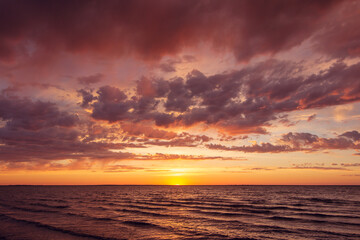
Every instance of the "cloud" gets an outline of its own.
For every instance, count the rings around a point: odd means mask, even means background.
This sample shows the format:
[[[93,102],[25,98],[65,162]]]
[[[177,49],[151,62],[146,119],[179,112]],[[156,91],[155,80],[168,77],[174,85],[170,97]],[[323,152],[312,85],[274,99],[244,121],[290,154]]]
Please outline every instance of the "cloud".
[[[217,144],[209,144],[206,146],[210,149],[216,150],[237,151],[254,153],[276,153],[285,152],[296,151],[296,150],[286,145],[274,145],[270,143],[261,143],[260,145],[258,144],[254,144],[250,146],[236,146],[228,147],[223,145]]]
[[[338,8],[331,16],[328,20],[327,24],[314,36],[314,48],[319,51],[330,55],[335,58],[356,57],[360,56],[360,31],[357,24],[360,20],[359,11],[360,7],[360,3],[357,1],[351,1],[341,5]]]
[[[142,167],[138,167],[126,165],[114,164],[116,165],[109,165],[104,168],[103,171],[106,172],[110,173],[115,172],[131,172],[140,170],[144,170],[146,169]]]
[[[307,120],[309,122],[315,119],[317,115],[315,114],[313,114],[309,116]]]
[[[214,156],[193,155],[169,154],[158,153],[154,154],[140,155],[136,158],[139,160],[192,160],[196,161],[211,160],[231,160],[242,161],[246,161],[247,159],[239,157],[237,158],[230,157]]]
[[[70,160],[65,162],[63,161],[54,161],[20,162],[10,162],[0,163],[0,172],[13,171],[53,171],[76,170],[88,170],[110,172],[131,172],[146,169],[141,167],[136,167],[128,165],[124,165],[107,163],[95,160]]]
[[[83,85],[88,86],[92,84],[100,82],[102,80],[103,76],[103,75],[99,73],[97,74],[87,76],[79,77],[77,79],[78,82]]]
[[[284,134],[278,140],[279,144],[265,143],[249,145],[235,146],[227,146],[219,144],[212,144],[212,143],[205,145],[210,149],[217,150],[234,151],[262,153],[278,153],[289,152],[302,151],[309,152],[330,149],[344,150],[347,149],[353,149],[357,150],[360,149],[360,144],[350,138],[344,136],[344,134],[338,136],[334,138],[321,138],[316,135],[308,133],[291,133]]]
[[[32,101],[29,99],[21,99],[17,97],[9,97],[0,95],[0,118],[4,121],[6,121],[6,127],[9,129],[15,129],[38,130],[47,127],[74,127],[79,121],[79,117],[75,114],[70,114],[64,111],[60,111],[56,104],[49,102],[36,101]]]
[[[129,118],[130,113],[128,112],[133,104],[133,100],[127,100],[127,97],[125,93],[119,89],[115,87],[107,86],[103,86],[97,91],[98,95],[98,101],[93,104],[93,108],[92,117],[95,119],[104,120],[108,120],[109,122],[113,122]]]
[[[359,141],[360,139],[360,134],[359,132],[354,130],[355,131],[349,131],[344,133],[339,136],[341,136],[352,139],[354,141]]]
[[[38,159],[34,158],[30,160],[26,159],[22,161],[8,161],[0,159],[0,172],[19,171],[53,171],[76,170],[86,170],[101,171],[109,173],[116,172],[128,172],[139,171],[158,172],[171,171],[169,170],[160,170],[149,168],[120,164],[118,162],[123,160],[144,161],[172,161],[176,160],[197,161],[218,160],[225,161],[245,161],[248,159],[242,158],[238,158],[215,156],[191,155],[167,154],[158,153],[156,154],[147,154],[143,155],[139,154],[138,155],[125,153],[113,153],[109,153],[109,158],[91,158],[83,156],[78,158],[66,159]]]
[[[272,168],[262,167],[248,168],[243,170],[260,171],[265,171],[284,170],[290,170],[294,169],[307,170],[311,170],[330,171],[336,170],[345,171],[352,171],[346,168],[336,167],[314,166],[311,164],[293,164],[293,166],[289,167],[276,167]]]
[[[148,123],[148,125],[143,123],[141,124],[137,123],[123,122],[121,125],[121,129],[123,130],[127,137],[132,137],[132,141],[135,141],[140,144],[147,145],[151,145],[171,147],[194,147],[202,144],[210,141],[214,138],[209,137],[205,135],[197,135],[186,133],[187,132],[177,133],[173,132],[155,128]]]
[[[334,106],[337,120],[345,120],[350,104],[360,101],[360,64],[354,60],[359,56],[359,3],[343,1],[309,1],[305,0],[261,2],[255,1],[181,1],[147,1],[143,0],[127,1],[69,1],[5,0],[0,2],[0,69],[5,80],[1,83],[0,106],[0,160],[6,169],[60,169],[66,167],[70,169],[86,169],[104,163],[110,164],[106,171],[126,171],[137,170],[125,165],[113,165],[122,160],[171,160],[175,159],[196,160],[231,160],[231,158],[194,155],[139,155],[127,152],[127,148],[145,148],[154,146],[175,147],[206,147],[210,149],[258,153],[307,152],[335,149],[351,149],[359,151],[360,132],[353,130],[334,137],[322,137],[313,133],[289,132],[273,142],[229,146],[223,142],[242,140],[250,134],[270,134],[271,127],[281,122],[286,128],[298,124],[289,120],[291,112],[316,109]],[[126,60],[129,56],[136,61],[149,61],[160,75],[153,77],[151,70],[136,81],[135,87],[116,86],[118,79],[105,82],[104,78],[110,69],[83,69],[81,74],[73,74],[73,68],[65,73],[41,73],[52,60],[64,59],[57,64],[69,66],[78,59],[89,59],[101,65],[107,61]],[[179,65],[197,61],[197,55],[182,55],[203,46],[210,47],[224,55],[233,54],[240,68],[221,72],[215,67],[216,74],[207,74],[208,70],[194,70],[174,76]],[[306,62],[295,62],[272,59],[260,62],[256,57],[264,55],[282,57],[282,53],[298,46],[305,42],[310,51],[334,63],[316,72]],[[187,133],[195,128],[199,130],[216,130],[220,136],[219,140],[210,135]],[[41,99],[46,99],[46,94],[51,95],[52,101],[35,100],[37,95]],[[76,92],[82,101],[74,105]],[[43,60],[44,67],[33,67]],[[314,114],[308,117],[309,122],[317,118]],[[65,166],[58,161],[72,161]],[[82,89],[73,92],[71,85]],[[63,102],[56,104],[55,96]],[[29,97],[15,97],[26,93]],[[37,83],[37,78],[48,83]],[[166,80],[162,76],[173,76]],[[26,75],[29,69],[34,73]],[[132,75],[119,73],[119,76]],[[326,167],[314,166],[318,169]]]
[[[178,59],[169,59],[164,62],[160,63],[159,65],[159,69],[164,72],[166,73],[175,72],[176,70],[176,65],[183,62],[181,59],[177,58]]]
[[[16,1],[7,0],[1,1],[0,52],[0,59],[7,62],[14,61],[20,57],[26,57],[46,52],[53,55],[65,51],[76,54],[89,53],[110,56],[119,56],[127,54],[134,54],[144,59],[158,59],[165,55],[174,54],[186,47],[195,47],[201,42],[208,42],[217,48],[226,48],[231,50],[239,61],[246,61],[259,54],[271,54],[292,48],[311,36],[324,25],[327,16],[335,6],[338,6],[337,1],[308,1],[298,0],[284,3],[283,1],[262,2],[252,1],[199,1],[195,2],[178,0],[172,1],[157,1],[153,2],[138,0],[129,2],[115,1],[71,1],[65,0],[60,3],[56,1]],[[324,39],[332,33],[332,28],[320,35],[315,40],[328,43]],[[357,35],[345,30],[347,39],[353,39]],[[337,39],[342,50],[346,41]],[[30,43],[36,47],[26,46]]]
[[[80,96],[82,97],[82,101],[80,105],[80,106],[84,108],[88,108],[90,103],[94,101],[96,99],[93,95],[91,91],[83,89],[81,89],[77,91]]]
[[[39,130],[17,129],[6,127],[0,128],[0,161],[11,162],[30,162],[32,161],[37,162],[69,159],[78,160],[101,160],[103,161],[112,160],[131,159],[134,155],[130,153],[120,152],[111,152],[110,149],[123,149],[126,147],[137,147],[130,144],[124,143],[115,144],[104,142],[91,142],[83,140],[86,134],[77,129],[72,129],[60,127],[47,127]]]
[[[79,119],[78,115],[60,110],[56,104],[51,102],[35,101],[25,98],[11,97],[0,95],[0,118],[4,123],[0,128],[0,161],[9,162],[37,162],[68,159],[80,160],[85,159],[100,159],[104,160],[111,159],[126,159],[131,158],[133,154],[120,152],[116,153],[109,151],[111,148],[122,149],[129,144],[125,143],[118,144],[103,142],[89,142],[91,132],[87,132],[86,125]]]
[[[124,122],[120,125],[111,126],[98,124],[92,120],[81,119],[76,115],[65,111],[61,111],[55,103],[30,100],[26,98],[0,96],[0,118],[3,122],[0,128],[0,164],[3,171],[20,169],[25,170],[75,170],[99,168],[109,171],[115,171],[114,167],[104,168],[105,165],[113,166],[116,162],[124,160],[173,160],[177,159],[190,160],[239,160],[240,158],[223,157],[215,156],[165,154],[148,155],[134,154],[123,150],[127,148],[144,148],[150,145],[173,147],[175,146],[194,147],[213,140],[212,138],[204,135],[195,135],[184,132],[178,133],[155,128],[150,124],[146,125],[132,122]],[[103,103],[117,104],[127,100],[127,96],[116,88],[104,87],[99,90],[96,98]],[[130,170],[119,167],[116,171],[126,171]]]
[[[277,169],[293,169],[310,170],[317,170],[326,171],[331,170],[329,171],[335,170],[348,171],[352,171],[350,170],[345,168],[333,167],[325,167],[311,166],[313,167],[309,166],[296,166],[292,167],[281,167]]]
[[[170,140],[175,138],[178,137],[178,134],[174,132],[170,131],[166,131],[161,129],[157,129],[153,127],[150,125],[141,124],[137,123],[123,122],[121,125],[122,130],[125,131],[128,136],[142,136],[151,139],[155,139]]]
[[[151,79],[144,77],[142,77],[138,82],[137,80],[136,90],[138,95],[142,97],[148,97],[152,98],[156,97],[159,98],[163,97],[169,92],[170,88],[169,86],[169,82],[162,79]]]
[[[269,171],[276,170],[274,168],[260,167],[255,167],[251,168],[247,168],[243,170],[256,171]]]
[[[4,92],[0,97],[0,117],[4,125],[0,130],[0,137],[3,144],[0,150],[4,159],[16,159],[16,153],[25,160],[38,159],[119,159],[135,157],[128,153],[113,153],[109,149],[123,149],[127,147],[144,147],[152,145],[169,147],[178,146],[193,147],[206,144],[211,149],[262,153],[269,152],[314,151],[330,149],[359,149],[359,135],[357,131],[347,132],[333,138],[323,138],[310,133],[289,133],[282,136],[278,143],[263,143],[246,146],[225,146],[213,143],[213,138],[207,136],[172,132],[171,128],[185,128],[200,124],[233,134],[246,134],[250,133],[267,134],[266,128],[272,125],[275,120],[282,120],[288,112],[343,104],[360,100],[360,87],[357,77],[360,72],[360,64],[347,65],[341,61],[316,74],[308,75],[303,74],[303,66],[292,62],[271,60],[245,67],[240,70],[207,76],[195,69],[184,78],[176,77],[170,79],[140,78],[134,91],[106,85],[93,91],[84,89],[77,91],[82,97],[82,105],[89,113],[81,112],[82,122],[74,111],[61,110],[55,103],[16,97]],[[104,130],[117,124],[120,126],[119,131],[123,134],[116,137],[111,131]],[[89,127],[98,125],[105,125],[98,131]],[[119,144],[110,144],[116,140]]]
[[[284,134],[281,139],[281,141],[287,144],[291,145],[295,148],[298,148],[303,146],[307,146],[319,141],[319,137],[315,135],[308,133],[295,133],[289,132],[291,133]]]
[[[341,166],[348,167],[360,167],[360,163],[341,163]]]
[[[231,72],[206,76],[198,70],[191,71],[185,78],[175,77],[168,80],[142,77],[137,83],[135,95],[127,95],[124,91],[112,86],[102,86],[97,92],[98,96],[93,96],[88,91],[82,90],[78,91],[83,95],[82,105],[86,107],[91,103],[92,109],[92,118],[99,120],[105,120],[110,122],[127,121],[139,122],[144,121],[154,121],[157,126],[177,126],[188,127],[198,124],[203,124],[214,127],[222,131],[232,134],[245,134],[249,133],[268,134],[267,128],[276,120],[285,123],[288,127],[294,124],[286,120],[287,113],[307,109],[314,109],[360,101],[360,84],[357,77],[360,73],[360,63],[349,65],[339,61],[316,74],[306,75],[306,69],[302,64],[285,61],[269,60]],[[314,119],[314,115],[309,119]]]
[[[205,135],[194,135],[184,132],[182,133],[177,135],[177,137],[167,141],[162,140],[158,139],[152,140],[148,140],[144,139],[143,144],[148,145],[153,145],[171,147],[195,147],[204,143],[208,142],[213,139]]]

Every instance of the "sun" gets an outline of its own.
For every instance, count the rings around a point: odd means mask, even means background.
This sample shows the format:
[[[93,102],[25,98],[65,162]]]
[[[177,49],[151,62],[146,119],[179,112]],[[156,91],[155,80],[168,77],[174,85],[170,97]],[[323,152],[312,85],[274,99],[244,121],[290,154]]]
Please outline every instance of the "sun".
[[[186,182],[187,181],[183,178],[177,177],[173,177],[169,179],[167,185],[179,186],[183,185],[187,185]]]

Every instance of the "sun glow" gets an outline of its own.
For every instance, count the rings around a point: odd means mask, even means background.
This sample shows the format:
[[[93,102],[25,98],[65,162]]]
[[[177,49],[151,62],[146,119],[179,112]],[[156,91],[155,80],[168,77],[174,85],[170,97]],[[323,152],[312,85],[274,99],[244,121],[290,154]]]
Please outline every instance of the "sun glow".
[[[182,176],[186,174],[186,169],[178,168],[174,169],[170,169],[171,172],[171,176]]]
[[[170,178],[168,182],[168,185],[172,185],[176,186],[187,185],[187,181],[183,178],[175,177],[174,178]]]

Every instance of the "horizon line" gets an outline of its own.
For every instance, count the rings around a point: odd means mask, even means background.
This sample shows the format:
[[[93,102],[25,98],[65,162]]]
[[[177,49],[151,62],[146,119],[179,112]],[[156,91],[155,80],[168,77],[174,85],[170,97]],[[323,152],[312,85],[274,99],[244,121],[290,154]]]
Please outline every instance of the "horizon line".
[[[185,184],[181,185],[163,184],[0,184],[0,187],[9,186],[172,186],[176,187],[183,186],[360,186],[360,184]]]

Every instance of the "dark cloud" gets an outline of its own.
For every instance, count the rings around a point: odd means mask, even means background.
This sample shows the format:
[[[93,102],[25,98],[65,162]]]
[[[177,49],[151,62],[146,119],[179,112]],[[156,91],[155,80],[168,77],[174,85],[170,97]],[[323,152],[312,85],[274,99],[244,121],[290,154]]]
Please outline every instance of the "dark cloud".
[[[182,78],[176,78],[169,83],[170,91],[168,95],[167,96],[167,100],[165,103],[166,110],[168,111],[185,112],[193,103],[190,95],[185,86],[184,82]]]
[[[316,74],[302,77],[303,67],[299,64],[275,61],[268,61],[260,64],[227,74],[222,74],[206,77],[195,71],[189,75],[186,83],[190,92],[200,100],[199,104],[183,114],[181,119],[185,125],[191,125],[198,122],[203,122],[227,129],[231,132],[249,132],[266,133],[263,127],[269,126],[272,121],[284,115],[278,114],[303,109],[309,109],[342,104],[360,100],[360,87],[356,77],[360,70],[360,64],[348,66],[341,62],[336,63],[328,69]]]
[[[80,106],[84,108],[88,108],[90,103],[96,99],[93,95],[91,91],[83,89],[81,89],[77,91],[80,96],[82,97],[82,101],[80,105]]]
[[[11,162],[45,162],[49,161],[70,159],[71,160],[101,160],[105,161],[110,160],[115,160],[128,159],[133,157],[133,154],[120,152],[111,152],[110,149],[123,149],[129,146],[128,144],[124,143],[115,144],[104,141],[94,141],[82,140],[87,134],[82,132],[78,129],[66,128],[57,126],[53,127],[45,127],[41,129],[34,130],[18,128],[18,129],[6,126],[0,129],[0,140],[1,144],[0,149],[0,161]],[[137,146],[129,145],[133,147]]]
[[[335,58],[356,57],[360,57],[360,31],[359,27],[360,17],[359,13],[360,5],[359,1],[344,1],[345,4],[340,5],[327,21],[323,28],[315,35],[314,40],[314,48],[318,51],[328,54]]]
[[[319,137],[315,135],[308,133],[295,133],[289,132],[291,133],[284,134],[281,139],[281,141],[287,144],[291,145],[295,148],[303,147],[304,146],[308,146],[313,144],[319,141]]]
[[[97,91],[98,97],[97,96],[98,101],[93,104],[93,109],[92,116],[94,119],[105,120],[112,122],[120,120],[128,119],[130,114],[129,111],[133,105],[133,100],[127,100],[127,96],[124,92],[119,89],[115,87],[107,86],[103,86]]]
[[[246,61],[259,54],[271,54],[294,47],[308,38],[319,28],[323,26],[324,19],[334,6],[337,1],[310,1],[298,0],[287,2],[277,0],[269,2],[265,1],[184,1],[180,0],[170,1],[159,0],[155,1],[138,0],[134,1],[101,1],[67,0],[59,2],[54,0],[44,2],[36,0],[24,1],[2,0],[0,4],[0,58],[4,61],[11,61],[20,56],[29,56],[29,47],[34,54],[47,52],[53,55],[61,51],[66,51],[77,54],[86,52],[104,55],[116,56],[133,53],[145,59],[158,59],[162,56],[176,53],[185,47],[194,46],[201,42],[208,42],[218,48],[229,48],[239,60]],[[357,35],[347,34],[348,38],[352,39]],[[35,47],[28,46],[31,42]]]
[[[295,124],[287,118],[289,112],[305,109],[312,109],[355,102],[360,100],[360,84],[357,77],[360,73],[360,62],[349,66],[339,60],[327,69],[323,70],[316,74],[305,75],[306,69],[301,64],[283,61],[270,60],[232,72],[207,76],[196,70],[189,73],[185,79],[177,77],[168,80],[143,78],[137,82],[136,92],[134,96],[129,96],[123,91],[115,87],[107,86],[101,87],[97,92],[98,96],[94,96],[83,90],[78,91],[83,95],[83,106],[87,106],[92,101],[93,110],[92,115],[93,119],[106,120],[110,122],[123,121],[130,121],[137,122],[147,120],[154,121],[157,126],[190,126],[200,123],[215,127],[223,131],[233,134],[244,134],[251,133],[268,134],[266,127],[270,126],[277,120],[289,127]],[[309,119],[313,119],[316,115],[312,115]]]
[[[279,144],[265,143],[249,145],[237,146],[227,146],[219,144],[212,144],[212,143],[205,145],[210,149],[230,151],[252,152],[261,153],[274,153],[291,152],[300,151],[309,152],[322,150],[329,149],[344,150],[349,149],[353,149],[357,150],[360,149],[360,145],[356,142],[341,135],[339,137],[331,138],[321,138],[316,135],[308,133],[294,133],[290,132],[282,135],[282,137],[278,140]]]
[[[90,120],[80,120],[78,116],[69,112],[61,111],[55,103],[38,101],[34,101],[24,98],[0,96],[0,119],[2,124],[0,128],[0,163],[7,169],[43,169],[48,168],[53,170],[74,168],[75,169],[88,168],[101,162],[110,163],[122,160],[143,160],[147,157],[119,151],[128,148],[143,148],[150,145],[154,145],[170,147],[178,146],[185,147],[195,147],[213,139],[204,135],[195,135],[187,133],[177,133],[154,128],[152,124],[146,125],[138,123],[124,122],[119,126],[101,126]],[[96,98],[99,102],[93,104],[95,108],[100,104],[113,106],[115,110],[125,102],[130,101],[124,93],[117,88],[103,87],[98,90]],[[65,166],[51,162],[60,160],[68,160],[73,162]],[[205,159],[213,159],[209,157]]]
[[[0,96],[0,118],[4,121],[6,121],[6,128],[18,129],[35,130],[41,129],[45,127],[73,127],[78,123],[79,119],[76,114],[70,114],[64,111],[60,111],[56,104],[49,102],[36,101],[32,101],[29,99],[22,99],[15,97],[10,97]]]
[[[43,162],[68,159],[78,160],[89,159],[119,159],[130,158],[134,154],[118,152],[118,153],[108,151],[111,149],[122,149],[126,146],[130,146],[137,147],[127,143],[115,144],[104,141],[90,141],[92,133],[87,131],[77,115],[60,110],[55,103],[39,101],[34,101],[24,98],[0,96],[0,118],[4,123],[0,129],[0,161],[9,162]]]
[[[341,136],[352,139],[354,141],[359,141],[360,139],[360,134],[359,132],[354,130],[355,131],[352,131],[346,132],[340,135]]]
[[[88,76],[81,77],[77,78],[77,80],[79,83],[83,85],[88,86],[92,84],[100,82],[102,80],[103,76],[103,75],[99,73],[97,74],[96,74]]]
[[[101,162],[113,162],[119,160],[213,159],[226,160],[221,157],[161,155],[138,155],[122,151],[128,148],[156,146],[173,147],[197,147],[206,146],[211,149],[260,153],[273,153],[302,151],[307,152],[334,149],[351,149],[359,151],[360,132],[350,131],[334,137],[323,137],[310,133],[290,132],[281,136],[276,142],[245,145],[227,146],[225,142],[246,139],[235,134],[268,134],[272,126],[280,123],[289,128],[298,123],[290,121],[291,112],[307,109],[316,109],[360,101],[360,64],[348,59],[359,56],[359,3],[347,1],[312,1],[304,0],[282,1],[262,1],[202,0],[198,1],[182,0],[128,1],[72,0],[57,1],[21,0],[17,1],[3,0],[0,4],[0,62],[4,63],[0,68],[6,81],[1,85],[0,106],[0,162],[5,163],[7,169],[63,169],[62,165],[53,161],[68,159],[73,162],[66,167],[74,169],[87,169]],[[197,58],[191,55],[181,55],[182,51],[203,46],[212,46],[217,51],[234,54],[237,60],[249,65],[238,64],[239,69],[211,75],[195,70],[183,75],[165,79],[159,77],[145,76],[137,80],[135,88],[128,89],[107,85],[95,89],[105,76],[96,70],[75,79],[75,82],[65,83],[67,76],[48,78],[59,79],[59,83],[36,83],[34,79],[47,74],[35,73],[29,78],[25,73],[39,62],[66,57],[82,56],[96,61],[115,60],[131,55],[135,60],[158,61],[152,65],[167,73],[174,73],[179,63],[195,62]],[[300,45],[305,41],[310,44],[309,50],[331,58],[333,64],[318,72],[307,68],[307,63],[272,60],[261,62],[250,60],[257,56],[273,55]],[[46,89],[49,94],[55,87],[63,99],[69,97],[60,105],[51,102],[15,97],[16,94],[33,94]],[[220,133],[220,139],[180,131],[198,124],[198,129],[216,128]],[[62,87],[67,84],[84,88],[77,91],[82,100],[79,104],[82,108],[67,105],[72,93]],[[124,165],[114,165],[104,170],[109,171],[127,171],[138,170]],[[293,166],[294,168],[319,169],[326,166]],[[312,121],[317,115],[313,114],[306,121]],[[216,139],[225,145],[217,144]]]

